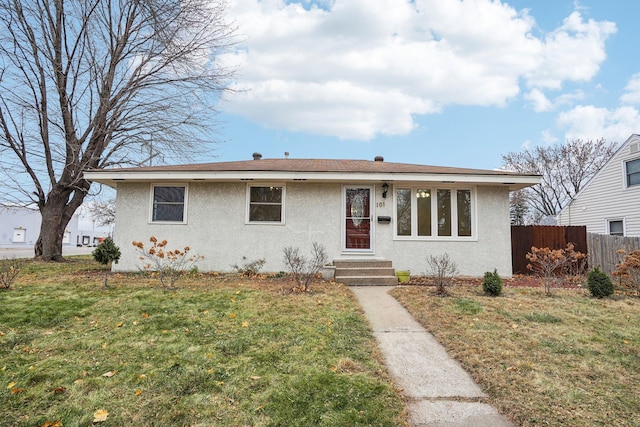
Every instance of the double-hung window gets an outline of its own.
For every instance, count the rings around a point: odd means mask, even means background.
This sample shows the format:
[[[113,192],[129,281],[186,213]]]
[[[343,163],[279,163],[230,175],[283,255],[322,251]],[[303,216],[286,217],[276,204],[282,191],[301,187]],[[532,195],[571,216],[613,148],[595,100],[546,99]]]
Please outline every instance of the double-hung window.
[[[627,187],[635,186],[636,185],[640,185],[640,159],[634,159],[636,160],[627,161],[625,164],[626,179],[626,183]]]
[[[473,193],[471,189],[433,188],[425,186],[416,187],[396,188],[395,193],[396,227],[395,234],[396,238],[468,238],[473,236],[474,219]]]
[[[186,223],[186,211],[187,189],[186,185],[152,185],[152,201],[151,222],[171,222]]]
[[[249,223],[259,223],[284,224],[284,211],[285,189],[284,185],[248,185],[248,200],[247,219]]]
[[[618,219],[614,220],[609,220],[607,221],[608,225],[608,231],[609,235],[620,236],[624,236],[624,221],[621,219]]]

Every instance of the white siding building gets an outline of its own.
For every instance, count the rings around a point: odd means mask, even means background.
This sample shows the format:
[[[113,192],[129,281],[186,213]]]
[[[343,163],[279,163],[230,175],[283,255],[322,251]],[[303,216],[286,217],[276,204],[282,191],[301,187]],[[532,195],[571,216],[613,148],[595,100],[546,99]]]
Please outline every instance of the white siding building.
[[[630,136],[611,158],[558,215],[558,225],[584,225],[590,233],[617,235],[624,236],[640,236],[640,135],[635,134]]]
[[[28,246],[33,246],[39,236],[41,221],[41,216],[39,210],[34,208],[0,205],[0,246],[5,247]],[[68,225],[63,238],[63,245],[75,245],[81,242],[81,234],[78,228],[78,215],[74,215]]]

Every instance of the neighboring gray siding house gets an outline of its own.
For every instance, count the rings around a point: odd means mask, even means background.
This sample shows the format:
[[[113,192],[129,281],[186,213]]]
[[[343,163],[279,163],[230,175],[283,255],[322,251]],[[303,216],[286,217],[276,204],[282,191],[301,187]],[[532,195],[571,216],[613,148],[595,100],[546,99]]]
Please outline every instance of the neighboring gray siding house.
[[[587,232],[625,236],[640,236],[640,135],[632,134],[609,160],[558,215],[558,225],[583,225],[587,227]]]
[[[41,222],[41,215],[38,209],[26,207],[0,205],[0,246],[6,247],[23,246],[33,246],[39,235]],[[63,245],[76,245],[80,240],[80,233],[78,230],[78,216],[74,215],[68,225],[63,238]]]
[[[137,270],[140,262],[132,244],[134,240],[148,243],[150,236],[168,240],[170,247],[180,248],[188,244],[193,253],[206,257],[197,265],[201,271],[230,271],[233,264],[241,264],[243,260],[266,259],[265,271],[284,271],[283,248],[290,246],[297,247],[307,255],[314,241],[324,245],[331,260],[391,260],[395,268],[421,274],[426,270],[426,256],[448,253],[458,265],[461,275],[480,276],[496,267],[503,276],[511,276],[511,253],[509,207],[509,191],[539,183],[539,177],[501,171],[453,168],[385,162],[378,156],[375,161],[304,159],[263,159],[256,153],[254,160],[233,162],[88,171],[84,175],[89,180],[109,185],[117,189],[115,239],[122,252],[120,262],[113,267],[118,270]]]

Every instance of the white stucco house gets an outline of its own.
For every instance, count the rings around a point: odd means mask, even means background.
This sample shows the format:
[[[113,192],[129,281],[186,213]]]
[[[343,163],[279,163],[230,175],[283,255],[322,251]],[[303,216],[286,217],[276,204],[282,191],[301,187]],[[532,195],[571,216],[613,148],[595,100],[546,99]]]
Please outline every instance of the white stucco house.
[[[137,270],[140,262],[131,241],[149,242],[150,236],[168,240],[169,246],[179,248],[188,245],[192,253],[205,256],[198,266],[201,271],[231,271],[231,265],[247,260],[266,259],[264,271],[284,271],[283,249],[289,246],[298,247],[305,254],[309,254],[313,241],[323,244],[331,260],[350,260],[360,262],[385,260],[397,270],[410,270],[412,274],[422,274],[426,268],[426,256],[446,253],[458,264],[461,275],[480,276],[496,267],[503,276],[511,276],[511,254],[509,204],[509,191],[540,183],[539,176],[492,170],[466,169],[386,162],[379,156],[374,161],[277,158],[265,160],[256,152],[253,160],[185,165],[87,171],[85,178],[117,188],[115,241],[122,251],[122,259],[113,267],[120,271]]]
[[[623,143],[611,158],[594,176],[562,211],[557,216],[558,225],[584,225],[590,233],[626,236],[640,236],[640,135],[634,133]]]

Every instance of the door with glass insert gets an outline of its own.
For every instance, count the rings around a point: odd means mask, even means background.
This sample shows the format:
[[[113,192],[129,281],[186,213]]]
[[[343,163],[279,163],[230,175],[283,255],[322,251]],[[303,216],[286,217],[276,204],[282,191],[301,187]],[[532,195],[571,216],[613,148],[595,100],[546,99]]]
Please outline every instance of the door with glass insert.
[[[372,251],[372,237],[371,233],[372,223],[372,215],[371,198],[372,188],[367,186],[359,187],[346,187],[344,191],[344,249],[348,251]]]

